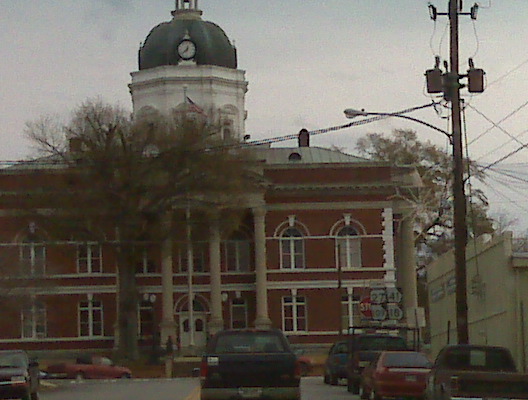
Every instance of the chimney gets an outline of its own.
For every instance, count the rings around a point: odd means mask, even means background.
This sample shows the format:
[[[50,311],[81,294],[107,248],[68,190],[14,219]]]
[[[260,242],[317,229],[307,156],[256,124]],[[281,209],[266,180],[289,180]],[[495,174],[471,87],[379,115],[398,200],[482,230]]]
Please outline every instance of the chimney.
[[[298,146],[301,147],[310,147],[309,141],[310,143],[310,137],[309,132],[308,130],[303,128],[303,129],[300,130],[298,137]]]

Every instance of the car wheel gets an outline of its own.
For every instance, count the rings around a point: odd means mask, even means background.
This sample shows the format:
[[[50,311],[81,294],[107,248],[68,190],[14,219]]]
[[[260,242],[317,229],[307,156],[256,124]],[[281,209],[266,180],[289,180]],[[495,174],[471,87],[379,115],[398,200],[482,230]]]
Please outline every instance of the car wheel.
[[[323,378],[325,384],[329,384],[330,383],[330,379],[328,374],[325,372],[324,376],[324,380]]]
[[[368,395],[363,385],[361,383],[359,386],[359,395],[360,399],[367,400],[368,400]]]
[[[81,371],[80,371],[76,373],[75,378],[76,381],[83,381],[85,378],[85,374]]]
[[[358,383],[354,382],[349,379],[347,379],[347,388],[348,392],[355,394],[358,394],[359,392],[359,388]]]
[[[378,396],[373,389],[372,391],[371,389],[369,399],[372,400],[383,400],[382,397]]]
[[[129,373],[125,373],[123,374],[122,374],[120,378],[123,379],[131,379],[131,374]]]
[[[337,385],[338,385],[338,377],[334,375],[331,374],[329,378],[330,380],[330,384],[334,386]]]

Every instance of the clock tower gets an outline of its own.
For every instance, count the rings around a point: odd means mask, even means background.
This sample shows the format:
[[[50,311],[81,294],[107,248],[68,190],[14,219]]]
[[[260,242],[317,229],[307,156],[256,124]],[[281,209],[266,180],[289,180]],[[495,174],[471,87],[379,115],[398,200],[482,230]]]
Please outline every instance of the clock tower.
[[[210,123],[219,127],[219,135],[226,139],[241,139],[245,133],[245,121],[247,114],[245,108],[245,96],[248,84],[245,78],[245,71],[238,69],[236,49],[225,33],[218,25],[202,19],[202,12],[198,7],[198,0],[176,0],[176,7],[172,14],[172,20],[158,25],[152,29],[139,49],[139,70],[131,74],[132,80],[129,85],[135,114],[146,113],[155,111],[167,114],[174,111],[190,111],[198,113]]]

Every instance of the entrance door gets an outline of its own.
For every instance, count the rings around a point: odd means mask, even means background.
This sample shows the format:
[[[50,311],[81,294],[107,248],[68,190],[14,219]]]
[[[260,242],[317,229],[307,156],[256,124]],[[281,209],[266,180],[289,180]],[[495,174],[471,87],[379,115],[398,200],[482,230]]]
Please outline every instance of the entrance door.
[[[190,346],[191,338],[191,325],[193,328],[194,344],[195,347],[204,347],[206,343],[206,313],[202,312],[194,312],[193,316],[192,326],[190,321],[189,312],[182,312],[179,314],[180,340],[180,344],[182,348]]]

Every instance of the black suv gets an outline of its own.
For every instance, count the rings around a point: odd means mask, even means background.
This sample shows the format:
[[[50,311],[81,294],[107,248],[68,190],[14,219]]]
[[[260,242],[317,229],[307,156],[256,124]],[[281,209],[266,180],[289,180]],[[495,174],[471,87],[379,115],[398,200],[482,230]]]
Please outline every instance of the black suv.
[[[369,363],[373,361],[380,352],[386,350],[409,350],[406,339],[398,335],[375,333],[367,333],[363,334],[355,334],[351,335],[348,345],[348,356],[346,365],[347,387],[348,391],[355,394],[359,394],[359,385],[362,371]]]
[[[30,360],[26,352],[21,350],[8,350],[4,351],[0,351],[0,399],[11,399],[34,400],[38,400],[39,376],[39,372],[38,363]]]

